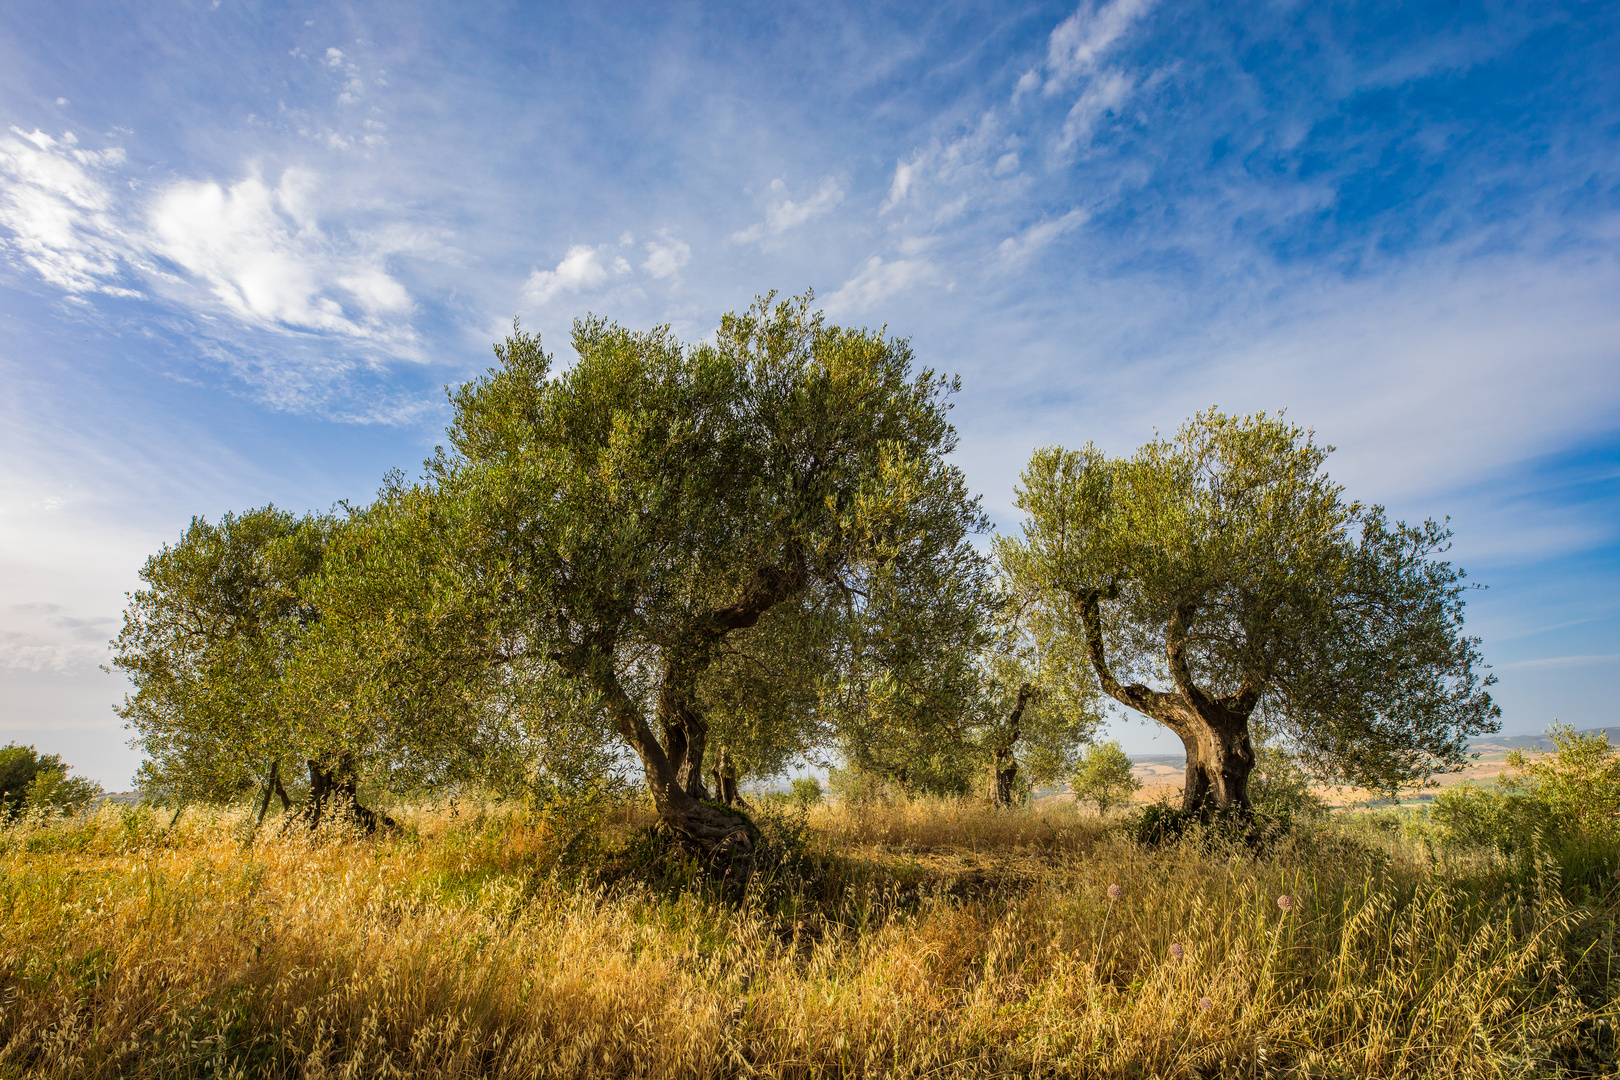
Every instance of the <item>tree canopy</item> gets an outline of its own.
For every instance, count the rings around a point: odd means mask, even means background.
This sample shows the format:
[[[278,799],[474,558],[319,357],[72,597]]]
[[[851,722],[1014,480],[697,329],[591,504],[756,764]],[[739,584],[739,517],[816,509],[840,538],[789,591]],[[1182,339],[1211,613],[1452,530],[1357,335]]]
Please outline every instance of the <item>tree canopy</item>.
[[[997,552],[1007,573],[1064,633],[1083,645],[1100,688],[1118,702],[1167,725],[1182,738],[1189,758],[1184,806],[1248,807],[1247,780],[1255,759],[1248,724],[1258,714],[1323,776],[1385,790],[1464,764],[1468,737],[1494,729],[1498,710],[1491,700],[1476,639],[1463,634],[1464,574],[1439,557],[1451,535],[1442,523],[1391,523],[1382,508],[1349,501],[1322,468],[1330,450],[1278,416],[1231,417],[1212,409],[1126,458],[1111,458],[1090,443],[1076,452],[1054,446],[1036,451],[1021,480],[1016,503],[1027,515],[1021,538],[998,537]]]
[[[177,543],[163,546],[139,571],[145,586],[130,596],[121,633],[113,642],[115,666],[127,672],[135,688],[117,712],[137,734],[136,745],[146,754],[139,779],[143,786],[182,801],[227,798],[244,792],[264,777],[271,763],[302,748],[282,703],[282,677],[301,633],[319,617],[301,591],[302,583],[318,570],[333,523],[321,515],[298,516],[269,506],[239,514],[225,513],[216,524],[195,517]]]
[[[537,339],[518,330],[496,349],[500,365],[454,393],[449,445],[430,466],[433,485],[474,517],[477,548],[463,555],[479,577],[499,581],[497,604],[511,655],[546,659],[595,695],[627,747],[636,754],[659,812],[677,833],[708,849],[748,843],[740,821],[705,803],[704,758],[718,722],[745,754],[762,724],[784,723],[798,739],[826,716],[820,700],[796,690],[832,672],[838,619],[906,605],[906,597],[941,594],[985,571],[969,537],[987,526],[958,469],[944,460],[957,443],[945,400],[956,384],[929,371],[913,372],[909,345],[880,333],[826,325],[805,297],[778,302],[767,296],[748,311],[723,318],[713,344],[681,345],[663,328],[638,333],[594,318],[576,322],[572,342],[577,362],[558,374]],[[750,679],[769,684],[777,709],[743,703],[731,690]],[[906,636],[903,616],[886,624],[891,638]]]

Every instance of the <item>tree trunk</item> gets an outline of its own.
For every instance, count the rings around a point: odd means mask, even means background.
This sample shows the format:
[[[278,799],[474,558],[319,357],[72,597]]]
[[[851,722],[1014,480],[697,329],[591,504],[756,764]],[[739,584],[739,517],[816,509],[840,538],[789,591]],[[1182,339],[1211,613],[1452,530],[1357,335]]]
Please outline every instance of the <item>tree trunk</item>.
[[[311,781],[311,789],[303,813],[311,830],[317,828],[325,816],[331,815],[351,821],[367,834],[373,834],[381,828],[391,831],[399,830],[398,823],[384,813],[365,807],[358,802],[354,761],[352,754],[345,754],[329,767],[314,759],[307,760]]]
[[[664,734],[664,750],[674,771],[676,782],[692,799],[707,800],[712,798],[703,781],[703,768],[708,730],[706,721],[692,702],[691,683],[695,681],[695,674],[671,664],[667,665],[657,704],[657,712]]]
[[[1014,786],[1019,765],[1013,755],[1011,745],[994,749],[990,770],[990,800],[995,807],[1011,807],[1014,803]]]
[[[1184,722],[1186,733],[1181,732],[1187,758],[1182,804],[1183,811],[1193,812],[1211,808],[1223,810],[1248,810],[1251,806],[1247,791],[1248,781],[1256,760],[1247,729],[1247,717],[1232,716],[1224,723],[1213,723],[1195,713]]]
[[[738,795],[736,769],[725,747],[721,746],[718,750],[712,775],[715,799],[728,806],[741,805],[742,801]]]
[[[1166,630],[1166,658],[1177,688],[1174,692],[1154,690],[1140,684],[1120,685],[1106,663],[1099,610],[1103,592],[1094,591],[1075,596],[1086,631],[1088,651],[1103,690],[1116,700],[1165,724],[1183,740],[1187,761],[1182,807],[1187,813],[1214,810],[1250,810],[1247,785],[1256,760],[1248,732],[1248,722],[1260,694],[1249,681],[1236,693],[1217,698],[1196,685],[1185,656],[1186,637],[1196,609],[1189,604],[1176,608]]]
[[[1017,762],[1013,755],[1014,748],[1021,735],[1021,724],[1022,714],[1037,692],[1031,683],[1025,682],[1020,686],[1004,730],[1004,740],[993,748],[990,769],[990,797],[992,804],[998,807],[1011,807],[1014,800],[1014,785],[1018,768]]]

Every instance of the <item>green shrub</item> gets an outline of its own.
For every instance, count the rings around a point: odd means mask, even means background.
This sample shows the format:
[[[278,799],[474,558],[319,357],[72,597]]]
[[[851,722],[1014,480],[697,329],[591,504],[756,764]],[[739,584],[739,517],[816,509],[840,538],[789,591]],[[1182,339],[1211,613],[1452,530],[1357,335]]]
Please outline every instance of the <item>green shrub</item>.
[[[81,810],[103,792],[100,785],[85,778],[68,776],[71,767],[64,765],[58,755],[40,755],[34,747],[12,743],[0,749],[0,822],[16,820],[28,811],[66,813]]]
[[[1106,814],[1113,807],[1127,800],[1142,785],[1132,774],[1132,762],[1118,742],[1111,741],[1089,745],[1079,757],[1070,783],[1077,800],[1092,802],[1098,807],[1099,814]]]
[[[1262,744],[1256,747],[1256,765],[1249,779],[1248,794],[1254,810],[1262,816],[1285,826],[1298,822],[1321,819],[1327,812],[1327,804],[1311,790],[1309,779],[1292,754],[1281,748]]]
[[[789,796],[790,801],[807,812],[810,807],[820,804],[823,800],[823,790],[819,781],[812,777],[797,778],[791,782]]]
[[[1490,847],[1511,858],[1533,848],[1535,837],[1544,836],[1555,827],[1548,806],[1540,800],[1519,792],[1494,790],[1464,785],[1439,792],[1431,807],[1430,818],[1440,829],[1443,844],[1458,848]]]
[[[1521,750],[1510,753],[1507,760],[1508,769],[1497,782],[1505,791],[1531,798],[1542,804],[1563,830],[1572,835],[1612,835],[1620,831],[1620,749],[1610,745],[1605,731],[1577,734],[1570,726],[1556,723],[1547,731],[1555,747],[1551,753],[1527,757]]]

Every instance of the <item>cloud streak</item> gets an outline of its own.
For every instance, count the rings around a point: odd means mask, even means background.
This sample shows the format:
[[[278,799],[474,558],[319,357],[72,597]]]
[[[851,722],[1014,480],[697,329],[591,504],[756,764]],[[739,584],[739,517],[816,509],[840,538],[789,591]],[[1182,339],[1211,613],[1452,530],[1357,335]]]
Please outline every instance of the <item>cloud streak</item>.
[[[414,302],[403,284],[388,271],[388,245],[363,232],[337,236],[323,229],[316,213],[322,195],[320,178],[308,170],[288,169],[273,188],[255,174],[227,187],[214,181],[176,180],[143,199],[115,171],[128,160],[122,147],[86,151],[71,132],[59,137],[13,128],[10,137],[0,138],[0,222],[10,234],[5,243],[43,280],[70,295],[97,293],[133,298],[156,293],[192,311],[225,315],[257,330],[325,333],[390,345],[397,354],[416,337],[410,322]]]

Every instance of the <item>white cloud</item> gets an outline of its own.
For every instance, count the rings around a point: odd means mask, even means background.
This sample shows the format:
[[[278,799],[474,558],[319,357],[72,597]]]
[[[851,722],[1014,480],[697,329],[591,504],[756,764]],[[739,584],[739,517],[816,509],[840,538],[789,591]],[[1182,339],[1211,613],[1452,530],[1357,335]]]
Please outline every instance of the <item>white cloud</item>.
[[[691,251],[689,245],[673,237],[666,230],[660,233],[660,239],[647,242],[644,246],[648,254],[646,261],[642,264],[642,269],[656,280],[673,276],[690,261]]]
[[[925,259],[901,259],[886,263],[880,256],[873,256],[866,261],[852,278],[827,298],[823,308],[830,314],[861,311],[910,287],[934,276],[934,267]]]
[[[1046,64],[1047,75],[1043,89],[1048,96],[1053,95],[1078,78],[1097,69],[1103,56],[1152,5],[1152,0],[1114,0],[1103,4],[1085,3],[1056,28],[1050,36]],[[1017,93],[1033,87],[1030,72],[1021,79]]]
[[[586,245],[573,245],[553,270],[545,271],[537,269],[532,271],[524,286],[525,299],[534,304],[546,304],[562,293],[577,293],[598,287],[603,284],[612,276],[628,273],[631,269],[627,261],[620,257],[614,257],[610,263],[604,263],[604,256],[610,249],[608,245],[593,247]]]
[[[790,229],[828,213],[844,199],[844,192],[832,177],[826,177],[815,195],[799,201],[784,199],[771,203],[767,208],[765,221],[733,234],[730,240],[740,243],[756,242],[768,235],[779,235]],[[781,193],[786,191],[785,182],[779,178],[772,181],[770,187],[773,192]]]
[[[406,320],[413,306],[408,290],[385,268],[389,246],[364,233],[330,236],[317,220],[322,188],[314,173],[288,169],[274,189],[255,175],[228,187],[212,181],[180,180],[141,202],[113,171],[126,160],[123,149],[85,150],[70,133],[59,138],[13,129],[14,136],[0,141],[0,224],[11,234],[2,244],[46,281],[71,294],[98,292],[130,297],[142,295],[127,285],[132,277],[185,306],[205,312],[216,306],[251,327],[331,332],[357,339],[385,340],[396,346],[414,336]],[[211,303],[189,288],[198,284]]]
[[[411,311],[411,296],[384,268],[381,254],[334,242],[321,228],[312,211],[318,185],[313,173],[289,169],[273,189],[254,176],[226,188],[215,182],[181,182],[165,191],[150,210],[151,250],[201,280],[225,308],[246,323],[333,332],[355,337],[399,336],[403,328],[388,321]]]
[[[914,175],[919,163],[920,157],[911,161],[902,161],[897,163],[889,194],[880,208],[880,214],[888,211],[905,200],[910,190]]]
[[[1089,141],[1100,120],[1110,113],[1117,113],[1130,95],[1134,85],[1129,77],[1117,71],[1108,70],[1100,73],[1090,81],[1067,115],[1056,145],[1059,151],[1067,150],[1077,142]]]
[[[1004,240],[997,249],[998,256],[1005,262],[1021,261],[1049,244],[1064,234],[1084,224],[1090,217],[1089,212],[1082,209],[1074,209],[1056,218],[1040,222],[1025,229],[1017,235]]]
[[[114,213],[115,196],[103,176],[125,160],[122,148],[94,151],[80,148],[72,132],[56,139],[40,131],[26,133],[13,126],[11,135],[0,140],[0,224],[12,235],[1,242],[45,280],[71,294],[97,292],[131,296],[139,294],[118,284],[130,243]]]
[[[12,605],[6,616],[7,625],[28,628],[0,630],[0,671],[19,671],[60,674],[92,671],[108,656],[107,642],[117,631],[117,619],[110,617],[76,617],[66,614],[61,605],[44,603]]]
[[[1574,655],[1518,661],[1494,666],[1504,669],[1544,669],[1596,665],[1606,665],[1620,663],[1620,654],[1603,654],[1599,655]]]

